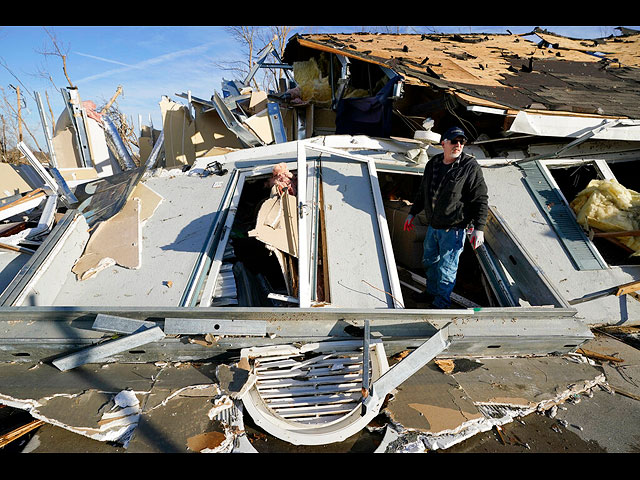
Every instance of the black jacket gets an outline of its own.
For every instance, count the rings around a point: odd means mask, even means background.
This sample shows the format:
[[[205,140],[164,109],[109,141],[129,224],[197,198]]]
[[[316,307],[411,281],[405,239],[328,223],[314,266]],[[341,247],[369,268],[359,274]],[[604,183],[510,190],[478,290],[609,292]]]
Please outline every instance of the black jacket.
[[[443,160],[443,154],[434,155],[426,164],[420,187],[409,213],[415,216],[424,209],[428,225],[439,229],[454,228],[465,228],[472,224],[477,230],[483,230],[486,224],[488,211],[488,191],[479,165],[474,157],[463,152],[459,159],[442,178],[442,183],[435,202],[436,207],[432,208],[432,187],[431,183],[434,165]]]

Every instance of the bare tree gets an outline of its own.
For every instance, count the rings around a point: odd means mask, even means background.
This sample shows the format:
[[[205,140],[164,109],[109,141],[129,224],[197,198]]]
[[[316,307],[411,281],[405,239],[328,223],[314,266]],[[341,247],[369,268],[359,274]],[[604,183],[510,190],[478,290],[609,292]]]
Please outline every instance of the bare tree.
[[[22,121],[20,110],[21,110],[21,101],[18,94],[18,88],[16,88],[16,98],[17,104],[14,108],[13,102],[7,96],[3,88],[0,87],[0,91],[2,92],[2,109],[9,114],[8,116],[11,121],[9,127],[13,134],[14,143],[17,143],[22,140],[22,135],[21,130],[23,126],[36,146],[38,150],[41,150],[35,136],[29,128],[26,123]]]
[[[52,50],[46,46],[39,53],[45,56],[56,56],[61,59],[63,68],[63,72],[68,83],[70,88],[75,88],[75,86],[71,80],[67,68],[67,63],[68,47],[59,42],[57,38],[54,33],[46,28],[43,28],[51,40],[52,46]],[[53,84],[53,80],[50,75],[48,77]]]
[[[215,66],[225,71],[231,72],[237,77],[245,78],[248,74],[254,62],[253,56],[259,27],[253,26],[225,26],[225,30],[229,35],[233,39],[241,46],[243,59],[241,60],[225,60],[214,62]]]
[[[292,31],[293,27],[287,26],[270,26],[266,27],[252,26],[229,26],[224,29],[240,46],[243,59],[237,60],[216,62],[215,65],[222,70],[232,72],[238,78],[244,80],[255,63],[257,54],[265,47],[271,44],[277,53],[282,56],[288,38]],[[278,78],[282,75],[282,71],[278,72],[274,69],[261,69],[259,76],[254,74],[252,85],[263,90],[276,89],[278,84]]]

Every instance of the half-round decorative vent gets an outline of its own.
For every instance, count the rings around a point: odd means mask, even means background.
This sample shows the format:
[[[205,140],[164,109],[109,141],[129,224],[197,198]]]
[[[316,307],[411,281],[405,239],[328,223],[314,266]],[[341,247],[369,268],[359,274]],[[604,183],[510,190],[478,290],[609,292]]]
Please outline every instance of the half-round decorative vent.
[[[309,344],[299,347],[288,345],[242,349],[241,357],[249,362],[254,382],[252,386],[242,398],[244,406],[256,424],[269,433],[292,444],[305,445],[317,445],[343,441],[363,428],[378,414],[384,397],[363,408],[363,341],[333,341]],[[382,342],[373,339],[370,343],[369,368],[371,384],[389,369]]]

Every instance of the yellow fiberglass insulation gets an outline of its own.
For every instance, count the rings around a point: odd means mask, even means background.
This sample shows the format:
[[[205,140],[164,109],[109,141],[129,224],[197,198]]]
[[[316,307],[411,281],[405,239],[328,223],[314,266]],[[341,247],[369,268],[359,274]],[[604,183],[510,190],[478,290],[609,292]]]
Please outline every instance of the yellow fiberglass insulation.
[[[623,186],[614,180],[592,180],[585,189],[578,193],[575,199],[571,202],[570,206],[576,214],[578,223],[586,229],[590,227],[606,232],[640,230],[640,194]],[[625,236],[627,237],[616,237],[619,241],[634,251],[633,256],[640,256],[640,237]]]
[[[327,76],[322,76],[322,73],[315,58],[305,61],[293,62],[294,77],[300,88],[303,101],[326,102],[331,102],[331,90]]]

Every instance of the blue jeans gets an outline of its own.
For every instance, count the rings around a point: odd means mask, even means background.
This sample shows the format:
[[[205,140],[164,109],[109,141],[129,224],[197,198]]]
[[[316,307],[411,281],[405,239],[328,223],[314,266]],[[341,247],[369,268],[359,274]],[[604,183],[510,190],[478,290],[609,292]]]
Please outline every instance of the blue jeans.
[[[424,250],[422,262],[426,273],[426,291],[435,297],[432,303],[435,308],[448,308],[451,303],[450,297],[455,285],[458,267],[459,258],[464,248],[465,230],[460,228],[436,229],[429,226],[423,244]]]

